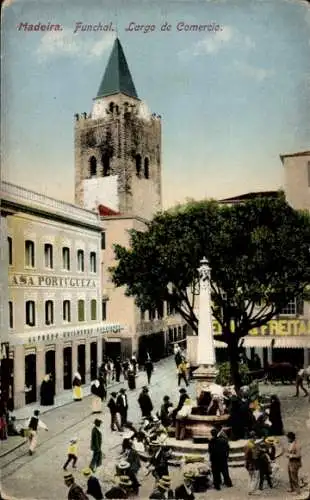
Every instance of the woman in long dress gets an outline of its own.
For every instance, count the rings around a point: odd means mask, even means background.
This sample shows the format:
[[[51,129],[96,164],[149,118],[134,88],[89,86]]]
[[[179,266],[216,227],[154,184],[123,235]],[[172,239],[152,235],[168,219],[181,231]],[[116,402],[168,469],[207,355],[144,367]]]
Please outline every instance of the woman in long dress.
[[[95,413],[101,413],[102,411],[102,393],[99,380],[96,380],[91,383],[92,403],[92,412]]]
[[[73,390],[73,400],[76,401],[81,401],[83,398],[83,390],[81,386],[82,384],[81,375],[78,373],[80,372],[76,372],[74,376],[73,383],[72,382]]]

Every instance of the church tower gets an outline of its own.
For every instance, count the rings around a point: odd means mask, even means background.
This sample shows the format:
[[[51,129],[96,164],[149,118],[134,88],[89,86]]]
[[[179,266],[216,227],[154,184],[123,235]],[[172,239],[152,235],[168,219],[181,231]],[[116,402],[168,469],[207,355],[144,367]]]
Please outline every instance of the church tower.
[[[161,117],[150,113],[146,105],[138,96],[120,41],[116,37],[97,95],[94,99],[91,115],[84,113],[75,115],[75,203],[92,210],[99,205],[106,206],[122,215],[151,219],[155,213],[161,209]]]

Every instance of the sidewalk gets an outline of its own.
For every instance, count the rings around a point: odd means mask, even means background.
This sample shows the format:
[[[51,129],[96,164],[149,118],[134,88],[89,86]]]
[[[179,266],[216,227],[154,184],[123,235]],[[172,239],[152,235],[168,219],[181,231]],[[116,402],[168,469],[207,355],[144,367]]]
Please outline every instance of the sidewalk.
[[[12,413],[16,418],[17,426],[18,428],[24,425],[31,416],[34,410],[40,409],[40,415],[50,412],[66,405],[73,404],[72,389],[69,389],[60,394],[55,397],[55,402],[53,406],[47,406],[41,407],[37,402],[16,410]],[[23,446],[25,442],[25,438],[18,436],[10,436],[6,441],[0,441],[0,458]],[[112,383],[107,385],[107,391],[108,395],[112,388],[116,389],[120,386],[124,386],[123,375],[120,382],[113,381]],[[90,388],[90,384],[83,386],[84,399],[85,398],[91,395]],[[145,371],[138,371],[136,378],[137,385],[141,377],[145,377]],[[157,368],[168,360],[169,358],[164,358],[155,364],[156,369]]]

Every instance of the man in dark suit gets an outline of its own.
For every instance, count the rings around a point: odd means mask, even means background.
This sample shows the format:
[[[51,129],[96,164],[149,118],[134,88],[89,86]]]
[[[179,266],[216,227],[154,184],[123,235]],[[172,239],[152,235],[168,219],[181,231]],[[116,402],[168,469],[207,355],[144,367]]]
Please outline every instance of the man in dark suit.
[[[120,414],[121,420],[121,427],[123,428],[127,423],[128,403],[127,394],[126,396],[126,391],[124,388],[120,388],[119,394],[116,401],[118,413]]]
[[[139,491],[139,488],[140,484],[137,479],[137,474],[141,466],[140,459],[140,458],[137,452],[133,447],[132,443],[129,439],[125,444],[124,449],[125,447],[125,458],[127,462],[128,462],[130,466],[128,472],[127,470],[127,474],[132,483],[132,488],[134,493],[137,495]]]
[[[183,478],[184,476],[184,483],[176,488],[175,491],[175,499],[180,500],[195,500],[195,498],[193,490],[193,481],[194,477],[192,473],[190,472],[185,472]]]
[[[212,437],[209,443],[208,447],[214,486],[215,489],[220,490],[221,488],[221,475],[223,476],[224,484],[228,487],[232,487],[232,483],[231,479],[229,475],[228,463],[229,451],[229,445],[226,439],[217,436],[218,433],[216,429],[211,429],[211,435]]]
[[[112,431],[116,431],[115,426],[119,432],[123,430],[119,424],[117,416],[118,411],[117,398],[117,393],[113,391],[107,405],[110,411],[111,418],[111,422],[110,426]]]
[[[92,459],[89,468],[94,472],[96,471],[97,467],[101,466],[102,462],[102,452],[101,448],[102,444],[102,434],[100,430],[100,428],[102,421],[98,419],[95,419],[94,424],[91,435],[91,449],[93,453]]]
[[[151,413],[153,409],[153,405],[150,397],[148,388],[145,385],[142,389],[142,391],[139,396],[138,401],[142,413],[142,417],[150,418],[151,417]]]
[[[169,476],[168,461],[168,451],[160,445],[160,442],[156,441],[150,442],[151,449],[153,449],[151,459],[150,457],[150,462],[149,466],[154,469],[152,473],[156,480],[162,479],[162,476]]]
[[[128,494],[128,490],[132,485],[132,484],[128,476],[121,476],[117,478],[118,480],[118,484],[114,486],[109,490],[105,493],[105,498],[110,499],[127,499],[129,495]]]
[[[170,487],[169,483],[161,479],[162,480],[159,480],[155,488],[151,494],[149,498],[150,499],[157,499],[161,500],[172,499],[174,498],[173,492]]]

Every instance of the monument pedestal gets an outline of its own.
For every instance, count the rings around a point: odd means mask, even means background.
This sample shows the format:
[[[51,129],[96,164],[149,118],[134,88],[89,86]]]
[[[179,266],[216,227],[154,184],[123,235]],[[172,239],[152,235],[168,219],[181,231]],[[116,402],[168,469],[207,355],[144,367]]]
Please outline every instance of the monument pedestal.
[[[202,391],[207,392],[209,391],[209,386],[215,383],[216,378],[218,374],[217,368],[213,365],[202,365],[194,371],[192,376],[196,383],[196,394],[197,400],[200,396]]]

